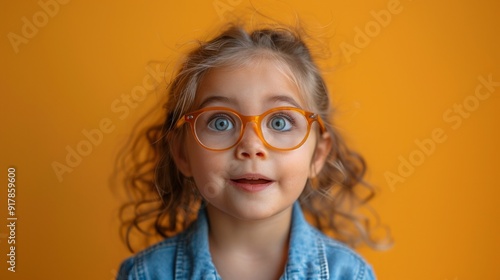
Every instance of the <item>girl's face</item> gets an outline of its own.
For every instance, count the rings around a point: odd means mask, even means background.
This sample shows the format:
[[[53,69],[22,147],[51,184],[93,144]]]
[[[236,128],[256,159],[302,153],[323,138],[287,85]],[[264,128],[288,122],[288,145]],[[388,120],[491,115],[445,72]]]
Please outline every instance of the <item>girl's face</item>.
[[[184,143],[176,143],[178,148],[174,150],[174,157],[179,168],[184,175],[193,178],[199,191],[208,203],[209,207],[221,214],[242,220],[256,220],[271,217],[285,210],[289,210],[302,192],[308,177],[314,177],[321,169],[331,146],[329,134],[325,133],[320,136],[318,126],[315,122],[305,143],[297,149],[289,151],[278,151],[266,147],[256,133],[256,124],[248,123],[244,129],[242,139],[236,146],[224,151],[211,151],[199,145],[190,131],[186,136]],[[270,109],[283,106],[300,108],[306,110],[303,97],[293,82],[284,75],[271,60],[264,59],[256,63],[250,63],[241,67],[224,67],[211,70],[205,76],[199,86],[195,100],[195,109],[219,106],[231,108],[243,115],[251,116],[259,115]]]

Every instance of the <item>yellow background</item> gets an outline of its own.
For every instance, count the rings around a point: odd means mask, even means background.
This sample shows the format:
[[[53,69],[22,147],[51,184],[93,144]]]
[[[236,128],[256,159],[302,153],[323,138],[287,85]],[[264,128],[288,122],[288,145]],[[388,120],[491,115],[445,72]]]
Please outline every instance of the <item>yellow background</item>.
[[[467,107],[475,106],[460,125],[446,120],[442,116],[456,104],[472,102],[479,75],[500,82],[500,6],[498,1],[457,1],[401,0],[399,14],[392,14],[390,22],[378,30],[372,25],[370,42],[349,57],[340,48],[347,44],[356,47],[356,28],[365,29],[375,19],[372,13],[388,8],[389,0],[365,1],[296,1],[252,1],[254,7],[273,17],[286,18],[293,11],[315,26],[325,26],[325,37],[330,36],[331,60],[327,65],[336,68],[326,76],[338,109],[338,123],[350,143],[366,157],[369,167],[367,178],[377,186],[380,194],[373,203],[384,222],[391,227],[395,242],[393,249],[385,252],[376,252],[363,248],[359,250],[373,266],[379,279],[435,279],[439,280],[500,279],[498,264],[500,257],[500,225],[498,167],[500,135],[499,131],[500,87],[496,86],[489,97]],[[114,101],[120,104],[122,95],[130,95],[149,73],[145,67],[152,61],[175,60],[180,44],[202,36],[206,30],[221,23],[230,10],[239,11],[249,7],[249,1],[73,1],[59,5],[59,10],[25,43],[19,44],[17,54],[8,37],[9,33],[22,34],[23,16],[33,23],[33,16],[44,9],[35,1],[2,1],[0,12],[1,91],[0,224],[0,279],[113,279],[121,260],[129,255],[118,236],[117,208],[120,202],[107,185],[114,156],[135,122],[159,97],[151,93],[126,115],[110,108]],[[52,167],[53,161],[65,163],[67,145],[73,148],[86,139],[81,130],[97,129],[101,120],[108,118],[114,127],[70,173],[65,173],[60,183]],[[16,273],[7,272],[7,205],[7,169],[10,165],[16,167],[17,183],[16,203],[17,227]],[[424,158],[414,168],[413,173],[391,187],[385,177],[386,172],[398,173],[401,158],[418,157],[416,141],[431,137],[434,129],[442,129],[447,139]],[[216,11],[214,4],[223,7],[227,10]]]

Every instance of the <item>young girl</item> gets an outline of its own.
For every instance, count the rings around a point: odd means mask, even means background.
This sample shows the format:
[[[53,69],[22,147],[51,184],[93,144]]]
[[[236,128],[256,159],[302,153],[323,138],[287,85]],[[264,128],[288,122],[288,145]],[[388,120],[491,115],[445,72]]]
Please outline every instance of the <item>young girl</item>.
[[[128,222],[127,241],[131,229],[145,230],[139,224],[151,218],[154,222],[154,234],[166,238],[121,263],[118,279],[375,279],[372,268],[357,254],[345,245],[325,235],[322,231],[352,245],[363,241],[370,242],[367,220],[354,212],[374,195],[372,188],[362,180],[365,170],[364,159],[347,147],[333,125],[328,90],[301,33],[290,28],[274,27],[247,31],[243,26],[232,26],[213,39],[202,43],[188,54],[170,85],[163,123],[149,128],[145,134],[149,151],[148,156],[141,154],[141,140],[135,141],[130,158],[135,161],[125,182],[137,196],[134,218]]]

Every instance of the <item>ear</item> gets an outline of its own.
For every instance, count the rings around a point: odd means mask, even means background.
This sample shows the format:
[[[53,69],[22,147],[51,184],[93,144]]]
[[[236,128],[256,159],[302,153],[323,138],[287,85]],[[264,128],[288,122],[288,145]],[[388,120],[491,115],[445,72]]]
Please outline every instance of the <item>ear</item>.
[[[171,151],[172,157],[176,165],[176,166],[182,174],[186,177],[192,177],[191,166],[186,152],[183,146],[179,144],[182,141],[178,138],[174,138],[172,142],[173,142],[171,146]]]
[[[322,169],[331,150],[332,146],[332,139],[330,133],[326,132],[319,137],[316,145],[316,149],[312,159],[309,177],[312,178],[316,177]]]

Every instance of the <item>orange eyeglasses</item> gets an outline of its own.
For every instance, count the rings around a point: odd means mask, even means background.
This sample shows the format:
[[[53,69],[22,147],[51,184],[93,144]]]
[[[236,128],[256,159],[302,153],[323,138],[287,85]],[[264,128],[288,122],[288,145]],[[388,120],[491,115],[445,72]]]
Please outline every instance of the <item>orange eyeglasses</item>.
[[[256,133],[266,147],[282,151],[286,151],[295,149],[301,146],[306,140],[309,134],[312,123],[316,121],[319,125],[321,134],[326,130],[323,122],[319,115],[314,113],[305,111],[294,107],[278,107],[269,110],[260,115],[254,116],[245,116],[232,109],[223,107],[208,107],[186,114],[176,122],[176,128],[180,127],[186,123],[190,123],[191,131],[200,145],[209,150],[216,151],[221,151],[229,149],[233,147],[242,139],[244,130],[247,123],[252,122],[256,123]]]

